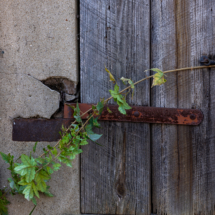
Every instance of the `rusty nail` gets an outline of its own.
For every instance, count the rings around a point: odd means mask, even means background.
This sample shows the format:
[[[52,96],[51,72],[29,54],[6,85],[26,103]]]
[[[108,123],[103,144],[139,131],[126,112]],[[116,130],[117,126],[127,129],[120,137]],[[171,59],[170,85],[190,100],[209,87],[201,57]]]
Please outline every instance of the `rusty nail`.
[[[135,111],[133,115],[136,117],[137,117],[141,114],[137,111]]]
[[[195,120],[196,119],[196,115],[192,114],[191,113],[190,118],[191,120]]]

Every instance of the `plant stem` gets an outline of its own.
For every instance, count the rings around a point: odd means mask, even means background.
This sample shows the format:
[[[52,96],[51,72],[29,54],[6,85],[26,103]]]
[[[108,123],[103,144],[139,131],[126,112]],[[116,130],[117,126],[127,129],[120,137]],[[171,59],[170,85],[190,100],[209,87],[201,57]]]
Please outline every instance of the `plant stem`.
[[[164,73],[164,74],[172,72],[184,71],[189,70],[199,69],[210,68],[214,68],[215,66],[215,65],[210,65],[212,66],[201,66],[193,67],[189,67],[178,69],[170,70],[162,72]],[[149,76],[138,81],[133,84],[136,85],[148,79],[153,78],[154,75],[150,75],[152,76]],[[132,88],[130,87],[132,86],[129,86],[127,87],[118,93],[120,93],[121,94],[127,90]],[[67,129],[65,133],[68,132],[72,125],[76,123],[76,121],[74,121]],[[92,110],[92,108],[91,108],[86,111],[86,112],[81,115],[81,117],[88,113],[88,112]],[[113,98],[112,96],[107,99],[106,99],[104,103],[106,103]],[[55,144],[54,148],[55,147],[60,144],[61,139]],[[40,157],[41,157],[47,153],[43,153]],[[46,151],[48,152],[51,150]],[[63,135],[62,137],[64,137]]]
[[[82,126],[76,134],[77,136],[78,134],[85,126],[93,116],[93,113]],[[39,168],[36,172],[36,174],[45,167],[49,165],[51,162],[51,161],[45,165],[44,166]],[[52,160],[52,161],[56,159],[58,156],[59,158],[59,156],[61,153],[61,151],[59,152],[58,153]],[[66,145],[69,146],[71,141]],[[55,145],[59,144],[60,140],[59,140],[57,144]],[[70,126],[70,128],[72,124],[74,124],[73,122]],[[88,112],[83,113],[85,114]]]

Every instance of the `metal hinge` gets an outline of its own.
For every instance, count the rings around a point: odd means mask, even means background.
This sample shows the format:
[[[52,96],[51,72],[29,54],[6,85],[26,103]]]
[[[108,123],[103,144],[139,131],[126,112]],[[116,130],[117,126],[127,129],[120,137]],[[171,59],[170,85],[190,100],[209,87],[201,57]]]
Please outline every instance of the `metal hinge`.
[[[124,122],[128,122],[159,123],[166,124],[189,125],[199,125],[203,119],[203,114],[200,110],[194,109],[187,109],[165,108],[150,107],[140,106],[132,106],[132,109],[128,110],[126,115],[121,114],[118,110],[118,105],[108,105],[108,106],[112,113],[109,113],[105,107],[99,119],[100,120],[109,121]],[[73,110],[70,106],[74,106],[77,104],[64,104],[64,118],[52,119],[48,120],[44,119],[24,119],[18,118],[13,120],[13,132],[12,139],[15,141],[56,141],[61,138],[59,132],[63,124],[66,128],[74,121],[73,116]],[[85,113],[91,106],[91,104],[83,104],[79,104],[80,112]],[[87,119],[88,115],[89,114],[85,114],[81,119]]]

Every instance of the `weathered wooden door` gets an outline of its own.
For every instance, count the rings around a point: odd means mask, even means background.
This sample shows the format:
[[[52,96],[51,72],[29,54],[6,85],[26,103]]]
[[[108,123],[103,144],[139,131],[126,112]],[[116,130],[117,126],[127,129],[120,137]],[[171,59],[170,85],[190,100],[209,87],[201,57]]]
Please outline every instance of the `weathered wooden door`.
[[[87,214],[139,214],[148,215],[152,213],[156,214],[179,215],[215,214],[215,83],[215,69],[203,69],[168,74],[166,85],[150,89],[150,80],[138,85],[133,100],[127,101],[132,105],[141,105],[161,107],[195,108],[203,110],[204,120],[200,126],[151,125],[142,123],[135,123],[103,122],[99,132],[104,134],[100,142],[103,148],[92,143],[85,147],[81,156],[81,212]],[[109,98],[108,91],[112,86],[104,69],[105,64],[117,78],[127,77],[137,81],[145,76],[144,70],[156,67],[162,70],[194,66],[198,66],[201,54],[215,55],[215,0],[80,0],[80,19],[81,103],[95,103],[102,97]]]

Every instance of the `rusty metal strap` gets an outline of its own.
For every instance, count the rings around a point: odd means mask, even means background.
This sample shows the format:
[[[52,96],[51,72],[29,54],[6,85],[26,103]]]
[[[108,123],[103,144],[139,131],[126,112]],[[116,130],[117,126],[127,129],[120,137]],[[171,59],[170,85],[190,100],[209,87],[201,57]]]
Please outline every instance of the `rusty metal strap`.
[[[59,133],[61,130],[63,124],[66,128],[67,127],[72,123],[73,119],[52,119],[48,120],[44,119],[26,119],[18,118],[13,120],[13,127],[12,140],[15,141],[35,141],[33,142],[40,141],[45,141],[49,142],[56,141],[60,139],[60,135]]]
[[[171,124],[186,125],[196,125],[200,124],[203,119],[203,115],[200,110],[192,109],[186,109],[164,108],[147,107],[137,106],[133,106],[132,109],[127,111],[127,115],[123,115],[118,111],[118,107],[114,105],[110,105],[108,106],[112,113],[109,113],[105,108],[101,115],[100,120],[122,122],[134,122],[157,123]],[[24,119],[18,118],[13,120],[13,130],[12,139],[15,141],[46,141],[50,142],[52,141],[56,141],[61,138],[59,132],[63,124],[67,128],[73,121],[73,109],[65,104],[64,109],[64,119],[52,119],[48,120],[44,119]],[[86,112],[92,106],[89,104],[79,104],[80,109],[82,113]],[[88,117],[88,114],[87,114],[81,118],[85,119]],[[68,104],[73,106],[77,104],[75,104]]]
[[[118,106],[114,105],[108,105],[109,109],[113,112],[109,113],[105,107],[99,119],[100,120],[110,121],[129,122],[134,122],[157,123],[169,124],[188,125],[199,125],[203,119],[203,114],[200,110],[194,109],[187,109],[165,108],[150,107],[140,106],[132,106],[132,109],[128,110],[126,115],[121,114],[118,110]],[[74,106],[77,104],[65,104],[64,107],[64,118],[69,119],[73,118],[73,110],[70,106]],[[83,113],[90,109],[91,105],[82,103],[78,105],[80,106],[79,107],[82,113]],[[86,114],[81,118],[85,119],[89,116]]]

